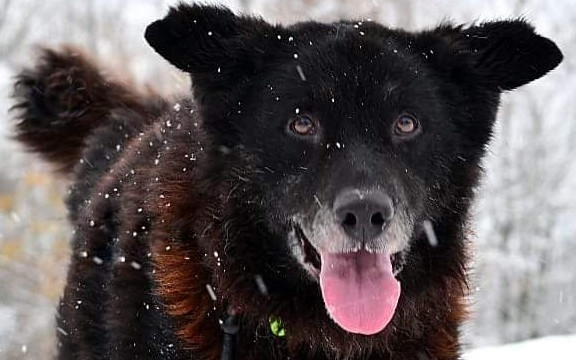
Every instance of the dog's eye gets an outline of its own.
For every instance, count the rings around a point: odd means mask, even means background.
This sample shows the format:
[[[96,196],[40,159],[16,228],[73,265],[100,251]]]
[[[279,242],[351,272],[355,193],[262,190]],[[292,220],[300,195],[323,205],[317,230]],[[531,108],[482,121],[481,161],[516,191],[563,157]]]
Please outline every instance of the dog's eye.
[[[419,127],[419,122],[414,116],[410,114],[404,113],[399,116],[396,121],[394,127],[394,131],[396,135],[402,136],[406,136],[414,134],[418,131]]]
[[[291,120],[290,126],[290,130],[294,133],[298,135],[303,136],[314,135],[316,131],[316,127],[314,122],[310,116],[304,115],[299,115]]]

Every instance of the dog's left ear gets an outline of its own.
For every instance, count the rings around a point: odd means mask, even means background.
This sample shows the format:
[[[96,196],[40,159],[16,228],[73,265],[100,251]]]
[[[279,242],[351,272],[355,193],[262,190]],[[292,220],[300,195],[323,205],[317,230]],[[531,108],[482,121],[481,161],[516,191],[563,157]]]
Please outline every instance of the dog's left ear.
[[[447,26],[442,26],[431,32],[424,35],[424,39],[431,35],[441,39],[444,49],[457,58],[454,65],[472,76],[475,82],[500,90],[511,90],[530,82],[541,77],[554,68],[562,61],[563,55],[554,42],[535,33],[534,28],[524,20],[513,20],[511,21],[503,21],[489,22],[467,28]]]
[[[244,79],[257,73],[271,51],[275,38],[283,32],[283,28],[273,26],[258,18],[243,16],[237,16],[225,7],[215,6],[181,4],[176,7],[171,8],[166,17],[151,24],[146,28],[145,37],[149,44],[163,57],[176,67],[191,74],[194,88],[200,95],[217,93],[236,85]]]

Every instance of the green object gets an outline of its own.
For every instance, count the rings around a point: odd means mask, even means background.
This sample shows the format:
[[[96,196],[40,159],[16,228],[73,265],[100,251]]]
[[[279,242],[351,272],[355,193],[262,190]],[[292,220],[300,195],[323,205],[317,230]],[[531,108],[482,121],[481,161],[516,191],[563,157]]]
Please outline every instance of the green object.
[[[287,334],[285,330],[284,325],[279,317],[273,315],[269,317],[269,320],[270,328],[273,334],[278,337],[283,337]]]

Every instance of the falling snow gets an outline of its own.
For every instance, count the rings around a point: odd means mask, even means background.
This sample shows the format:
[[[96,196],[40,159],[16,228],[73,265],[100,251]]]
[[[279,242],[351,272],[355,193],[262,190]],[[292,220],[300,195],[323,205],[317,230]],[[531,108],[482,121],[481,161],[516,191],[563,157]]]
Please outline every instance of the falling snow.
[[[436,247],[438,244],[438,239],[435,232],[432,222],[430,220],[427,220],[423,221],[423,227],[427,238],[429,243],[432,247]]]
[[[268,289],[261,275],[260,274],[256,274],[254,278],[258,288],[258,289],[262,295],[268,295]]]
[[[300,78],[303,81],[307,81],[306,77],[301,66],[299,65],[297,65],[296,68]]]
[[[473,215],[471,240],[475,247],[475,274],[480,278],[474,294],[475,316],[468,341],[474,344],[496,343],[553,333],[576,333],[576,270],[574,263],[575,173],[568,160],[576,157],[572,143],[574,131],[574,116],[575,70],[568,60],[562,69],[513,95],[502,97],[502,121],[497,123],[496,133],[485,167],[484,187],[478,192],[481,198]],[[0,213],[0,294],[0,358],[44,358],[40,348],[53,333],[53,302],[38,290],[46,288],[45,280],[54,278],[52,271],[65,273],[57,264],[53,252],[61,247],[59,242],[69,235],[62,210],[52,204],[52,194],[45,195],[38,186],[32,187],[15,174],[37,172],[39,167],[28,163],[29,157],[17,164],[19,150],[15,152],[10,141],[0,141],[5,176],[0,179],[0,185],[33,201],[29,209],[19,198],[10,206],[16,209]],[[278,14],[278,2],[246,2],[246,12],[261,11],[265,18],[272,12],[281,21],[300,20],[304,14],[335,18],[343,14],[370,14],[377,20],[396,26],[409,24],[412,29],[434,26],[445,18],[454,19],[455,24],[476,19],[511,18],[527,14],[543,34],[559,39],[568,59],[574,58],[574,29],[561,24],[571,24],[576,9],[572,0],[552,2],[538,1],[471,0],[466,2],[441,1],[430,4],[412,1],[388,2],[343,2],[325,1],[282,4],[288,11]],[[113,6],[107,1],[90,7],[101,20],[113,8],[133,13],[111,17],[122,18],[123,30],[113,37],[102,36],[109,28],[97,25],[87,37],[89,23],[78,21],[86,16],[87,6],[74,13],[52,10],[51,15],[57,23],[67,16],[76,16],[68,21],[77,25],[74,32],[56,28],[48,33],[31,28],[9,52],[0,56],[0,90],[3,99],[7,99],[12,76],[24,63],[32,43],[71,42],[86,47],[95,46],[100,49],[121,49],[126,56],[126,68],[138,69],[136,80],[158,83],[165,90],[182,82],[156,68],[149,49],[143,47],[123,49],[130,39],[140,39],[142,29],[157,10],[146,6],[136,9]],[[573,337],[566,337],[567,341],[561,346],[554,339],[540,343],[537,348],[521,343],[525,350],[499,348],[471,353],[467,360],[534,358],[551,357],[563,360],[576,358]],[[288,34],[275,36],[284,44],[291,43],[287,57],[295,56],[295,80],[310,81],[315,74],[309,70],[299,46],[316,46],[304,37],[297,43]],[[28,13],[30,25],[47,17],[43,6],[27,11],[42,1],[34,0],[20,4],[20,13]],[[6,42],[26,24],[19,13],[9,18],[2,30]],[[91,266],[104,264],[104,260],[87,250],[76,250],[77,259]],[[16,261],[6,259],[5,245],[16,238],[23,248]],[[373,35],[361,21],[353,25],[358,36]],[[431,246],[439,246],[433,228],[430,236],[424,221],[423,228]],[[423,58],[438,58],[438,49],[421,49]],[[152,148],[163,141],[159,139],[151,141],[140,132],[140,140]],[[112,143],[110,157],[114,151],[125,151],[128,143]],[[117,198],[121,193],[116,190],[101,193],[103,199]],[[182,130],[182,124],[167,119],[164,131],[172,127]],[[102,226],[99,218],[84,223],[80,228]],[[124,170],[129,185],[139,169]],[[227,68],[221,63],[214,63],[211,71],[219,73]],[[79,158],[78,163],[87,168],[95,165],[89,159]],[[0,113],[6,114],[10,101],[0,101]],[[1,136],[6,137],[8,121],[0,121]],[[16,309],[18,322],[11,323],[7,314]],[[269,93],[274,102],[286,101],[285,97]],[[399,56],[409,53],[407,48],[392,49]],[[48,224],[49,230],[38,233],[37,224]],[[61,336],[68,336],[68,332],[58,326],[57,331]],[[21,267],[27,269],[24,276],[15,276]],[[344,144],[331,142],[334,148],[345,149]],[[178,102],[171,108],[176,112],[182,111]],[[558,79],[562,79],[562,91],[558,93]],[[98,40],[96,45],[86,43],[87,39]],[[330,149],[331,143],[323,142],[322,146]],[[120,126],[118,132],[126,131],[127,126]],[[45,193],[60,191],[50,187]],[[192,167],[181,169],[192,174]],[[154,186],[163,181],[157,176]],[[44,180],[50,177],[45,173],[40,173]],[[84,206],[90,206],[91,201],[85,199]],[[196,161],[196,155],[192,154],[189,161]],[[256,277],[254,286],[261,290]],[[328,96],[330,102],[335,104],[335,98]],[[134,210],[143,214],[143,207]],[[56,284],[49,283],[50,292]],[[544,131],[559,128],[563,131]]]
[[[215,292],[214,290],[210,284],[206,284],[206,288],[210,297],[213,301],[217,301],[217,297]]]

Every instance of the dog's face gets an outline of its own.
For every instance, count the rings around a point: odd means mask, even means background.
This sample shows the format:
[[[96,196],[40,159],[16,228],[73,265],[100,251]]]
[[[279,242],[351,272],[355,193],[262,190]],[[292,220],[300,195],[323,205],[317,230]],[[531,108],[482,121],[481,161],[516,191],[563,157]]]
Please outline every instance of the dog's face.
[[[476,184],[478,164],[489,139],[501,91],[512,89],[538,78],[557,65],[562,55],[552,42],[535,34],[532,28],[521,21],[494,22],[468,28],[445,26],[423,33],[395,32],[373,22],[303,23],[287,28],[270,25],[258,19],[237,17],[225,9],[182,5],[147,30],[147,39],[157,51],[175,65],[192,74],[194,90],[209,130],[222,147],[250,159],[242,175],[251,188],[251,197],[244,200],[261,213],[266,227],[283,241],[279,246],[320,286],[327,309],[334,320],[346,331],[364,334],[379,333],[391,319],[401,292],[398,278],[410,275],[410,266],[403,267],[415,239],[447,213],[469,202],[470,188]]]

